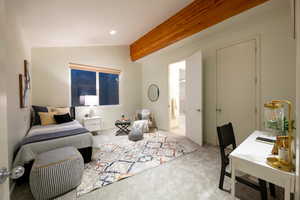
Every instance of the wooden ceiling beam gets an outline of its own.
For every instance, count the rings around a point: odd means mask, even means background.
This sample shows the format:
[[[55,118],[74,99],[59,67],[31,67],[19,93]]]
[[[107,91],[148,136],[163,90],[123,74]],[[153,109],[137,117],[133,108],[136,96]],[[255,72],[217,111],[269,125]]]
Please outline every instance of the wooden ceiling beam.
[[[190,4],[186,7],[181,10],[176,14],[146,34],[130,45],[130,53],[132,61],[135,61],[141,58],[181,40],[212,26],[223,21],[248,9],[252,8],[270,0],[196,0]]]

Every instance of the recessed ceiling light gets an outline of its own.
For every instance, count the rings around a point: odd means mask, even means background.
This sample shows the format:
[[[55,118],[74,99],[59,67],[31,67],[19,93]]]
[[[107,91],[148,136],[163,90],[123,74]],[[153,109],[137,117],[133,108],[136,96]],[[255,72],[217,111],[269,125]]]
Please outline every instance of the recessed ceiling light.
[[[112,30],[108,33],[110,33],[110,35],[114,35],[118,32],[116,30]]]

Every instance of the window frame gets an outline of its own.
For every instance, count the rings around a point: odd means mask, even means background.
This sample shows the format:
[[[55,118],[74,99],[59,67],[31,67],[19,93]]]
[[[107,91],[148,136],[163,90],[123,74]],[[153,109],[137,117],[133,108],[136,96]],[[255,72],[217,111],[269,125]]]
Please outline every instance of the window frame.
[[[70,83],[69,90],[69,105],[72,105],[72,71],[73,69],[77,70],[88,71],[92,71],[96,73],[96,95],[99,100],[98,105],[95,106],[98,107],[117,107],[121,106],[120,90],[121,70],[120,70],[113,68],[103,67],[99,67],[87,65],[71,63],[69,63],[69,85]],[[118,104],[104,105],[100,105],[100,93],[99,88],[100,90],[99,75],[101,73],[115,74],[119,76],[118,93]],[[75,107],[84,107],[84,104],[83,106],[79,105]]]

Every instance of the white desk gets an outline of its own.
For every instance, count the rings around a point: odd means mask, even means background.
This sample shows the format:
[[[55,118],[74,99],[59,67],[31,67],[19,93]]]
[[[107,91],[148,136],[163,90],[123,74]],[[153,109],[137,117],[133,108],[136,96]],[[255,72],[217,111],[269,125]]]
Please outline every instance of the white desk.
[[[266,133],[259,131],[255,131],[233,151],[230,155],[230,161],[232,173],[231,184],[231,194],[235,200],[235,178],[236,170],[241,171],[248,174],[285,188],[285,200],[290,200],[290,193],[293,193],[295,188],[295,173],[286,172],[273,168],[266,164],[266,158],[271,155],[273,145],[261,142],[255,141],[258,136],[266,135]]]

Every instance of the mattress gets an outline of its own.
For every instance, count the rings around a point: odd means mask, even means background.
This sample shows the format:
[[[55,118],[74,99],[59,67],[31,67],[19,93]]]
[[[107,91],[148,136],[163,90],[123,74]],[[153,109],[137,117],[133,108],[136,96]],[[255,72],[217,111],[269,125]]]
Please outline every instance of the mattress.
[[[51,125],[44,126],[38,125],[31,128],[28,133],[20,143],[14,161],[13,166],[23,165],[35,159],[38,154],[58,148],[69,146],[72,146],[78,149],[89,147],[91,147],[93,144],[92,134],[82,127],[82,125],[77,121],[76,120],[67,123]]]

